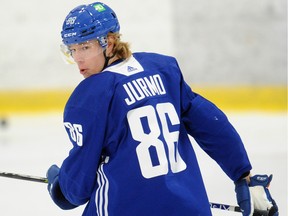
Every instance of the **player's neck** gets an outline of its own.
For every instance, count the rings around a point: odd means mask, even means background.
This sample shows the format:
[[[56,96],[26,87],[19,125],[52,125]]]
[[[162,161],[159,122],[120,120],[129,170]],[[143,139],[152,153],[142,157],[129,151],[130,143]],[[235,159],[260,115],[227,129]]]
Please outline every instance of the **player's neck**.
[[[109,59],[107,67],[108,66],[110,66],[110,65],[120,59],[118,58],[120,57],[114,56],[113,58]]]

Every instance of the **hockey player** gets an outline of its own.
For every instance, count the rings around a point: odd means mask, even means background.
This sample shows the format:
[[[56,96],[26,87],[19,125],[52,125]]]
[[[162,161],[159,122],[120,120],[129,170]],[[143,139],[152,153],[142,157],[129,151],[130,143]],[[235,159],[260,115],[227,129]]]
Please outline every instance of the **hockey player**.
[[[188,135],[192,136],[206,153],[212,157],[235,184],[238,203],[243,211],[243,215],[252,215],[254,210],[263,210],[270,215],[278,216],[278,209],[268,190],[272,176],[262,175],[250,176],[251,165],[240,137],[223,112],[212,103],[190,89],[185,81],[175,58],[153,53],[131,53],[128,44],[121,41],[119,32],[120,28],[117,16],[111,8],[99,1],[92,4],[78,6],[69,13],[64,22],[62,31],[63,47],[66,56],[77,64],[80,72],[85,78],[76,88],[67,102],[64,113],[64,124],[73,146],[60,168],[56,165],[52,165],[47,172],[49,192],[54,202],[62,209],[70,209],[86,204],[83,215],[96,216],[207,216],[212,214],[194,151],[190,142]]]

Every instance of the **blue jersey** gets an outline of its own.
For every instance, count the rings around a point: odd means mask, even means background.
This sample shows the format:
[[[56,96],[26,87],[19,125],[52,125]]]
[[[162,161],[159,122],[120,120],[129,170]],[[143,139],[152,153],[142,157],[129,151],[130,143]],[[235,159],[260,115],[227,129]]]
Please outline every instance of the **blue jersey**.
[[[216,161],[230,178],[235,181],[244,173],[250,170],[251,166],[239,135],[222,112],[215,105],[199,95],[193,92],[184,80],[176,60],[172,57],[149,53],[134,53],[129,59],[115,62],[99,74],[93,75],[81,82],[72,94],[66,105],[64,113],[64,124],[73,145],[68,157],[64,160],[60,170],[59,181],[61,189],[67,200],[77,206],[87,203],[83,215],[96,216],[158,216],[163,215],[172,216],[211,215],[210,207],[194,151],[190,142],[188,135],[192,136],[201,147],[205,151]]]

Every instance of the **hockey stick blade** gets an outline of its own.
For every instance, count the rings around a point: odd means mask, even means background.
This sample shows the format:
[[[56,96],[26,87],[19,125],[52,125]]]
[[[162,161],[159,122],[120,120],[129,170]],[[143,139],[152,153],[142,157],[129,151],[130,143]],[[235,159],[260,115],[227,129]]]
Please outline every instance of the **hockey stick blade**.
[[[237,212],[242,213],[242,211],[240,207],[239,206],[235,206],[224,204],[214,203],[210,202],[210,207],[213,208],[219,209],[222,210]],[[269,211],[266,210],[262,210],[254,209],[253,216],[267,216],[269,215]]]
[[[1,177],[5,177],[10,178],[23,180],[36,182],[43,183],[48,183],[48,179],[43,177],[34,176],[28,175],[19,174],[4,172],[0,172],[0,175]]]
[[[213,208],[224,210],[229,211],[238,212],[242,212],[239,206],[235,206],[224,204],[214,203],[210,202],[210,207]]]

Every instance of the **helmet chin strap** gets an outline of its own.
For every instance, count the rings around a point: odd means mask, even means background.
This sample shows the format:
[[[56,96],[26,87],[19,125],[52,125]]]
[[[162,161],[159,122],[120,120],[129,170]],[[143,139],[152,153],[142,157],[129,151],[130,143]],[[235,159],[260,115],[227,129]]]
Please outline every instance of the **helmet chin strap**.
[[[103,51],[104,59],[105,57],[105,62],[102,70],[104,70],[108,65],[109,60],[113,58],[114,56],[115,58],[116,53],[115,53],[111,56],[110,57],[106,55],[106,47]]]

